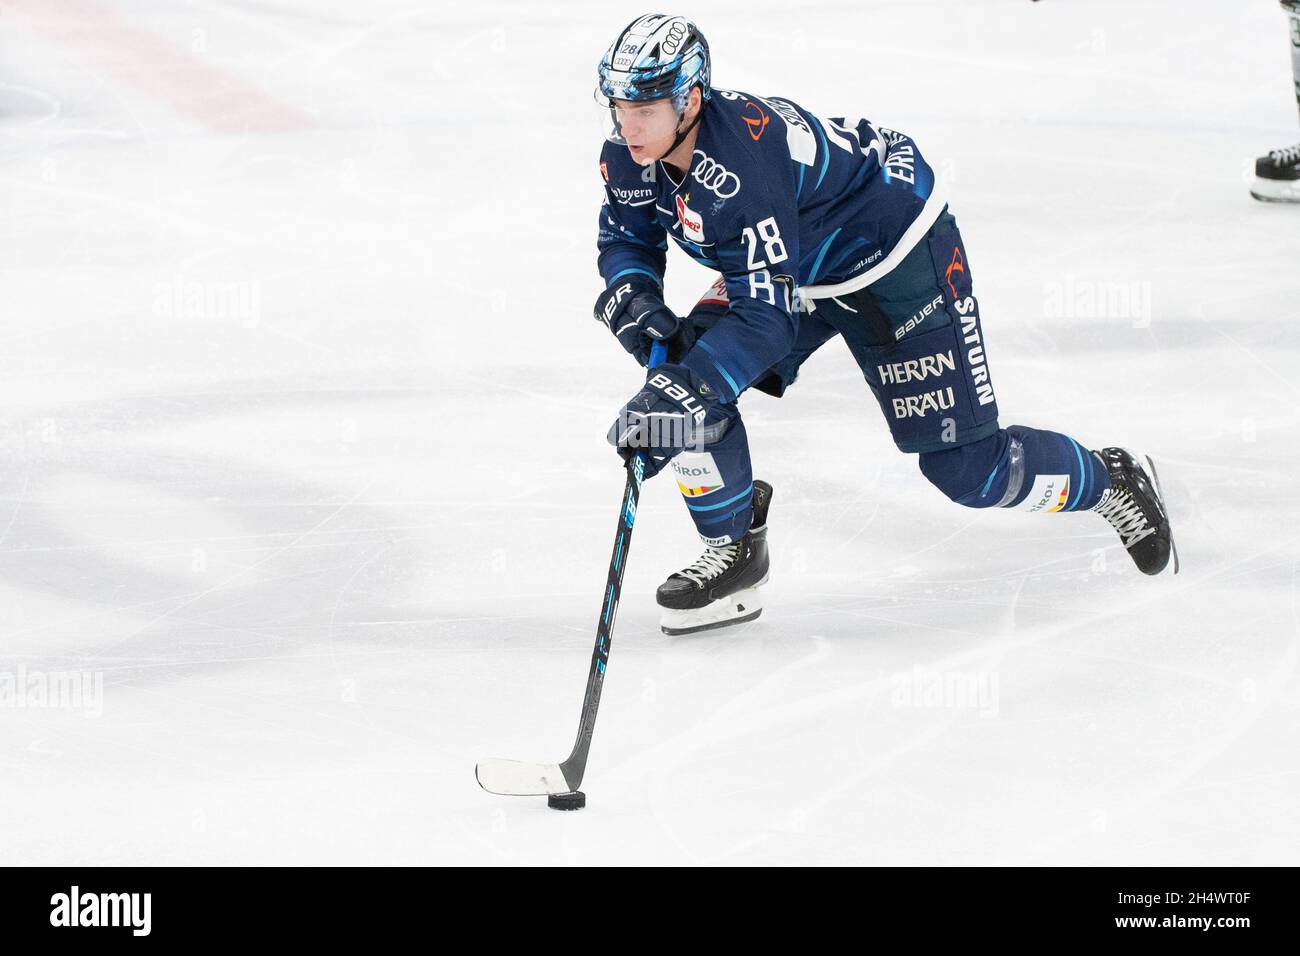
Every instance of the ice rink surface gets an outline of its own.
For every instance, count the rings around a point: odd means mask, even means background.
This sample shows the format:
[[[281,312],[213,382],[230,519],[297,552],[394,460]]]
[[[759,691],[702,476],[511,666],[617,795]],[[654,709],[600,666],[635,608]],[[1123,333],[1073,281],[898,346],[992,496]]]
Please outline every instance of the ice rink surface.
[[[1300,862],[1297,426],[1300,422],[1300,208],[1257,204],[1246,193],[1252,157],[1298,139],[1283,15],[1275,2],[951,0],[790,5],[697,3],[688,10],[712,43],[716,86],[790,97],[823,116],[861,115],[912,134],[947,181],[972,265],[1003,422],[1064,430],[1092,448],[1121,443],[1152,454],[1162,469],[1184,572],[1145,580],[1097,516],[972,512],[947,502],[900,453],[843,343],[829,342],[784,399],[744,398],[757,475],[773,483],[773,573],[762,618],[733,632],[674,639],[659,634],[653,588],[701,548],[669,477],[646,484],[586,781],[588,809],[571,815],[479,790],[472,769],[481,756],[560,760],[573,743],[623,478],[603,432],[641,375],[588,312],[601,285],[593,264],[601,145],[591,95],[597,58],[640,6],[604,4],[0,0],[0,692],[0,861],[7,864],[294,863],[629,864],[1275,864]],[[712,278],[673,249],[668,303],[684,312]]]

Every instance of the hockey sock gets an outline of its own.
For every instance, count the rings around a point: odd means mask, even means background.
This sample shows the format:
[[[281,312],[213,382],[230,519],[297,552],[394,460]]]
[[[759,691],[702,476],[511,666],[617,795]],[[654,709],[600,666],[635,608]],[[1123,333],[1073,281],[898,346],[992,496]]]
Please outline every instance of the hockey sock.
[[[953,500],[970,508],[1002,507],[1035,512],[1081,511],[1095,507],[1111,483],[1102,461],[1072,438],[1060,433],[1012,425],[987,438],[967,446],[920,455],[920,467],[924,474]]]
[[[671,467],[687,508],[701,538],[707,545],[720,546],[740,540],[749,529],[752,515],[752,469],[746,432],[738,414],[730,423],[722,438],[699,451],[685,450],[672,459]]]

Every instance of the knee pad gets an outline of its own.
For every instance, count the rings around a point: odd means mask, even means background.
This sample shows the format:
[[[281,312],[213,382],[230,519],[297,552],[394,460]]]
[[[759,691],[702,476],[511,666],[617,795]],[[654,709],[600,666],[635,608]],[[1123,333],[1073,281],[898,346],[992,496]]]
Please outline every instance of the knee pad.
[[[971,443],[936,451],[923,452],[918,456],[920,469],[927,479],[953,501],[971,507],[992,507],[999,504],[1006,482],[999,483],[998,495],[992,494],[999,467],[1007,452],[1009,440],[1008,431],[999,429],[996,433]]]

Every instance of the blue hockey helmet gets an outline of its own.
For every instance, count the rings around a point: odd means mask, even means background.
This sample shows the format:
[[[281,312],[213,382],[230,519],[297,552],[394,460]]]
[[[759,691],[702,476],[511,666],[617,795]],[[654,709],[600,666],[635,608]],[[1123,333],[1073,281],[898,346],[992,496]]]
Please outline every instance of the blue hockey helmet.
[[[622,30],[603,56],[599,65],[596,99],[603,106],[610,106],[612,100],[651,101],[672,98],[674,107],[679,114],[684,110],[690,88],[699,85],[703,99],[710,99],[710,55],[707,41],[693,22],[681,16],[648,14],[639,17]]]

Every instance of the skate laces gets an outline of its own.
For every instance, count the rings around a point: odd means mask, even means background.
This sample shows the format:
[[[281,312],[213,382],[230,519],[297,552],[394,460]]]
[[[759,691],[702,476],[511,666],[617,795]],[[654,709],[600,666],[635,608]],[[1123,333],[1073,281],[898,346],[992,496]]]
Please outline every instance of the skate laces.
[[[1140,506],[1127,489],[1117,488],[1107,500],[1093,510],[1105,518],[1119,534],[1126,549],[1156,532],[1156,528],[1148,522]]]
[[[1276,165],[1292,164],[1300,161],[1300,143],[1283,149],[1270,151],[1269,156]]]
[[[690,566],[681,570],[678,574],[691,580],[697,584],[702,585],[710,578],[720,574],[728,569],[739,553],[740,543],[736,543],[721,548],[707,547],[704,553]]]

